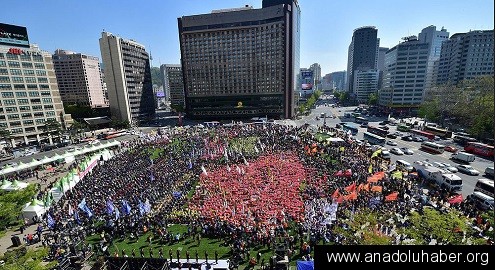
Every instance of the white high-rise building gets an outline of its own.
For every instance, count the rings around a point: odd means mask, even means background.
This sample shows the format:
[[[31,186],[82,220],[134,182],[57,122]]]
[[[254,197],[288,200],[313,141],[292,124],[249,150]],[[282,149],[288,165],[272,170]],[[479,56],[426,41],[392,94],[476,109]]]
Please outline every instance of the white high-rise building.
[[[439,60],[441,51],[442,43],[449,39],[449,32],[443,28],[439,31],[436,30],[436,26],[431,25],[425,28],[419,33],[418,40],[423,43],[428,43],[429,47],[429,52],[427,62],[427,68],[425,84],[425,92],[435,86],[436,82],[435,77],[435,63]]]

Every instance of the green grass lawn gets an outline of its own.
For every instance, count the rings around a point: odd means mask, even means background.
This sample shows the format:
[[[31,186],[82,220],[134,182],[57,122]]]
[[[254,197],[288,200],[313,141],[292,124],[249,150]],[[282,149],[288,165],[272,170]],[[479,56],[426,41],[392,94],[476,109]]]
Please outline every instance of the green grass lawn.
[[[151,245],[147,241],[148,236],[152,234],[149,232],[143,235],[136,240],[126,239],[122,241],[116,239],[110,249],[110,254],[117,252],[120,257],[122,249],[125,249],[126,254],[129,256],[134,248],[136,252],[136,256],[140,256],[139,249],[144,246],[145,257],[149,257],[149,248],[152,247],[155,259],[159,256],[158,253],[159,248],[162,247],[165,259],[169,257],[169,250],[172,250],[173,258],[176,259],[176,251],[180,249],[181,258],[185,258],[186,251],[189,250],[191,258],[193,261],[197,250],[199,259],[204,259],[205,250],[207,252],[209,260],[214,260],[214,252],[217,251],[219,255],[219,259],[229,259],[231,250],[230,247],[224,245],[224,239],[218,238],[214,238],[202,237],[199,244],[191,237],[182,240],[178,243],[171,244],[169,243],[163,245],[159,243],[159,239],[153,239]],[[250,252],[250,257],[256,257],[257,252],[261,252],[263,260],[268,264],[270,257],[274,255],[271,247],[259,246],[258,247],[252,248]],[[168,231],[174,234],[179,233],[184,234],[187,230],[187,226],[183,225],[173,225],[168,228]],[[94,235],[87,238],[87,241],[92,244],[97,244],[101,240],[99,235]],[[296,255],[291,258],[291,265],[296,265],[296,260],[300,259],[300,255]],[[242,263],[240,269],[244,269],[248,267],[248,260]]]

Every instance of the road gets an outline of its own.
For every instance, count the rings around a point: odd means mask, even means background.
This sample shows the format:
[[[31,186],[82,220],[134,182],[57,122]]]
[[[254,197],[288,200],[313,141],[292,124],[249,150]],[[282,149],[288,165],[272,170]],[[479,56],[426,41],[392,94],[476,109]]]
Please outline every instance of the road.
[[[327,126],[335,127],[336,123],[347,122],[352,122],[352,119],[344,118],[344,113],[351,113],[357,107],[340,107],[332,108],[330,104],[334,103],[330,100],[320,100],[316,108],[312,110],[311,114],[295,121],[289,120],[282,120],[281,123],[295,125],[299,126],[305,124],[320,126],[325,122]],[[419,160],[423,161],[427,160],[431,163],[436,162],[442,162],[450,164],[455,167],[459,165],[450,159],[451,153],[447,152],[440,154],[433,154],[419,150],[421,142],[414,142],[404,141],[399,138],[393,139],[386,139],[397,142],[397,146],[385,145],[385,148],[390,149],[394,147],[407,147],[414,151],[414,155],[399,155],[391,154],[391,160],[394,164],[399,158],[413,164],[413,162]],[[476,156],[475,162],[471,162],[471,166],[480,172],[480,175],[476,176],[467,175],[460,172],[454,173],[463,179],[463,185],[462,194],[464,198],[473,192],[477,180],[481,178],[487,178],[483,175],[486,167],[493,166],[493,161]],[[375,126],[380,126],[377,124],[387,118],[375,117],[370,119],[369,124]],[[438,143],[446,145],[453,145],[462,150],[462,147],[456,144],[451,140],[446,140],[438,141]],[[358,133],[355,137],[360,140],[363,140],[363,135],[367,128],[358,127]],[[397,131],[396,126],[388,125],[389,132],[393,133]],[[321,113],[325,113],[327,117],[324,119],[316,120],[315,118],[321,115]],[[401,132],[405,134],[406,132]]]

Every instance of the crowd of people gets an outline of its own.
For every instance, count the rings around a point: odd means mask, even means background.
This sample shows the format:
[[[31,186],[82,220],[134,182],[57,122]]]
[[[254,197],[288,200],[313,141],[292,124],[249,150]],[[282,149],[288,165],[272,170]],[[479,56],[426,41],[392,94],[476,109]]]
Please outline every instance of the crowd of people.
[[[245,124],[207,128],[201,127],[175,128],[164,134],[141,134],[139,139],[125,143],[122,149],[110,160],[103,162],[49,209],[50,229],[56,233],[80,228],[87,233],[95,233],[95,224],[102,220],[105,232],[101,235],[107,247],[116,238],[135,238],[150,231],[165,245],[189,236],[199,240],[205,236],[222,237],[232,249],[232,261],[249,260],[249,251],[256,246],[285,245],[288,254],[299,254],[311,259],[307,250],[317,243],[356,244],[334,229],[349,226],[344,222],[361,210],[370,209],[384,215],[397,216],[394,224],[383,224],[373,230],[396,239],[395,243],[400,244],[405,238],[397,234],[397,228],[405,225],[403,218],[413,210],[422,208],[421,201],[413,199],[422,194],[421,182],[397,170],[390,170],[390,162],[374,156],[364,145],[357,144],[345,132],[321,126],[317,131],[343,139],[335,142],[319,141],[307,126],[297,127],[269,124]],[[187,235],[174,235],[167,230],[170,224],[188,224]],[[439,193],[436,198],[445,200],[448,195]],[[468,206],[461,206],[469,211],[476,211]]]

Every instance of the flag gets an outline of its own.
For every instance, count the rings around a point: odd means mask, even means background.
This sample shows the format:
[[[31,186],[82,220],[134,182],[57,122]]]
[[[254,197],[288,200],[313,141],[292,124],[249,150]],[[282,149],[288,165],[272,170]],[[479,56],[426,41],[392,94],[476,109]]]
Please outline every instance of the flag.
[[[81,222],[79,216],[78,211],[79,210],[75,209],[74,214],[74,218],[77,224],[81,224]]]
[[[110,215],[114,212],[115,208],[113,203],[110,199],[109,201],[108,199],[106,207],[107,213],[109,215]]]
[[[188,165],[188,169],[191,170],[193,167],[191,159],[189,159]]]
[[[371,191],[380,192],[382,192],[382,186],[373,186],[371,189]]]
[[[47,218],[47,223],[49,228],[53,229],[55,226],[55,221],[51,215],[49,214],[51,213],[48,213]]]
[[[355,191],[356,187],[356,182],[353,182],[352,184],[344,188],[347,192],[351,192]]]
[[[397,171],[393,173],[392,174],[392,178],[397,179],[402,179],[403,177],[403,175],[401,171]]]
[[[115,220],[118,220],[120,217],[120,212],[118,208],[115,208]]]
[[[69,204],[68,209],[68,215],[71,216],[74,214],[74,210],[72,208],[71,204]]]
[[[202,164],[201,168],[203,173],[207,176],[208,175],[206,170],[204,166]]]
[[[385,201],[393,201],[397,200],[398,194],[398,192],[396,191],[386,196],[385,197]]]
[[[373,208],[380,204],[381,204],[380,198],[378,197],[374,197],[370,198],[370,199],[368,203],[368,207],[370,208]]]
[[[351,192],[350,194],[342,196],[344,197],[344,200],[356,200],[357,198],[357,192],[355,191]]]
[[[147,198],[144,204],[144,209],[146,213],[149,213],[151,211],[151,207],[150,203],[148,199]]]
[[[122,200],[122,211],[127,215],[129,215],[131,212],[131,207],[126,200]]]
[[[150,179],[150,181],[154,181],[155,179],[153,172],[151,172],[149,177]]]
[[[80,209],[88,215],[88,218],[90,218],[94,215],[93,214],[91,210],[86,203],[86,202],[84,197],[83,199],[78,206],[79,208]]]
[[[448,202],[451,204],[457,204],[462,202],[463,201],[463,197],[462,194],[457,194],[459,195],[455,195],[450,198],[449,198]]]
[[[369,173],[371,174],[373,170],[373,167],[371,163],[370,164],[368,170]]]
[[[376,150],[372,155],[371,158],[377,157],[382,151],[381,147],[380,149]]]
[[[339,189],[338,187],[331,196],[333,199],[334,197],[334,199],[339,197],[340,196]]]
[[[147,212],[146,211],[144,203],[141,201],[139,201],[138,207],[140,215],[145,215],[143,214]]]

